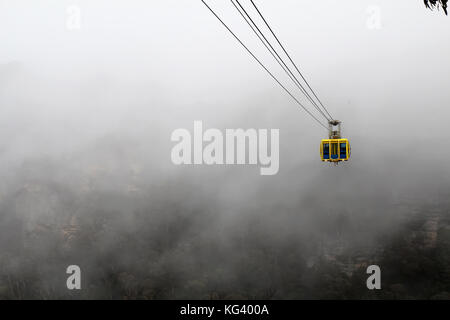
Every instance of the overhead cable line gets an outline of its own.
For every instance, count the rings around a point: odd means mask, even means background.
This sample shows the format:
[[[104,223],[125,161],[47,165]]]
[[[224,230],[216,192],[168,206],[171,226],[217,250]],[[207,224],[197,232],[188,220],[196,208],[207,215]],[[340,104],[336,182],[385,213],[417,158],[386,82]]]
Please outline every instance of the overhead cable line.
[[[238,0],[235,1],[241,9],[239,9],[233,0],[230,0],[231,2],[252,30],[278,63],[294,83],[297,87],[308,99],[312,103],[315,108],[328,122],[333,119],[327,117],[327,116],[313,99],[297,78],[284,61],[257,25]]]
[[[250,0],[253,5],[260,16],[274,37],[282,49],[300,75],[316,98],[331,119],[334,119],[330,114],[324,105],[318,97],[301,72],[288,53],[270,26],[256,5],[253,0]]]
[[[274,76],[264,65],[248,48],[239,38],[223,21],[214,11],[204,0],[201,0],[202,2],[209,10],[221,23],[233,36],[244,48],[258,63],[286,92],[287,93],[295,100],[297,104],[298,104],[316,121],[323,127],[328,130],[328,128],[311,113],[293,94]]]

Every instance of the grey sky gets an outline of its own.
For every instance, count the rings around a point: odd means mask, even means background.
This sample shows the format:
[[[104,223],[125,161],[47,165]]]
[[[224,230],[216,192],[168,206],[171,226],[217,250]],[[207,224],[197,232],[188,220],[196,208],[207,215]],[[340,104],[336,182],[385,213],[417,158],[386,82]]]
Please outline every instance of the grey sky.
[[[3,135],[4,158],[19,165],[24,158],[50,153],[59,156],[83,151],[84,145],[109,134],[129,136],[138,141],[146,157],[138,160],[151,164],[149,170],[156,174],[162,170],[189,171],[193,168],[174,168],[170,160],[170,132],[179,127],[191,128],[194,120],[202,120],[206,126],[222,128],[281,128],[280,173],[298,170],[303,174],[301,163],[313,166],[319,175],[327,169],[318,160],[318,141],[327,134],[277,86],[226,31],[199,1],[2,1],[0,15],[1,63],[4,68],[14,69],[16,76],[6,73],[0,110]],[[435,140],[445,135],[450,95],[448,90],[450,65],[445,62],[450,46],[445,40],[449,21],[443,14],[425,9],[421,1],[349,1],[331,1],[265,1],[259,3],[261,9],[333,116],[344,122],[343,131],[353,144],[352,160],[346,166],[362,168],[369,164],[388,162],[390,170],[407,170],[400,163],[410,163],[414,167],[418,161],[445,167],[440,159],[450,151],[435,148],[441,144]],[[237,14],[229,1],[209,1],[211,5],[282,81],[286,80]],[[77,5],[81,13],[81,29],[67,30],[68,8]],[[367,27],[372,8],[379,8],[381,29],[372,30]],[[412,159],[410,154],[419,142],[421,149]],[[394,164],[389,162],[390,156],[399,160]],[[217,174],[225,168],[215,168]]]

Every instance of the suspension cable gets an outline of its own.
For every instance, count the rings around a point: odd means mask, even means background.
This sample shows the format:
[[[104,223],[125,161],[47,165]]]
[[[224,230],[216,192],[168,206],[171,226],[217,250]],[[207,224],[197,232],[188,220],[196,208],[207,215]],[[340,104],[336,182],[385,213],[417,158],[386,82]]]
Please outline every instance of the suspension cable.
[[[243,47],[258,63],[278,84],[280,86],[294,99],[296,103],[300,105],[311,117],[323,127],[328,130],[328,128],[311,113],[291,92],[287,89],[263,64],[248,48],[237,36],[222,20],[211,8],[204,0],[201,0],[202,2],[209,10],[221,23],[233,36]]]
[[[230,0],[231,2],[249,26],[270,53],[297,87],[308,99],[312,103],[315,108],[328,122],[333,119],[327,117],[327,116],[321,109],[302,85],[295,75],[290,69],[278,53],[274,48],[270,42],[241,4],[238,0],[236,2],[242,10],[238,8],[233,0]]]
[[[278,43],[295,68],[298,72],[318,101],[329,116],[332,119],[334,119],[330,114],[324,105],[318,97],[315,92],[311,87],[308,82],[305,78],[284,47],[264,17],[256,5],[253,1],[254,0],[250,0],[253,5],[264,22]]]

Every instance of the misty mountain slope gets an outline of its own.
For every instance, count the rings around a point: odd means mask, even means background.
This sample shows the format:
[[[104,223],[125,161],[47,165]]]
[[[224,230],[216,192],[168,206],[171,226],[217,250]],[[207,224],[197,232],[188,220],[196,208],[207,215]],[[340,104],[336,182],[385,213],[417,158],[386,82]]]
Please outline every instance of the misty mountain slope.
[[[378,261],[377,254],[385,244],[381,239],[405,232],[405,218],[418,203],[418,215],[427,215],[426,198],[433,199],[438,195],[432,188],[426,193],[406,184],[399,190],[392,182],[389,171],[385,173],[350,163],[339,167],[321,167],[317,172],[312,168],[296,182],[285,177],[301,170],[298,166],[268,181],[251,170],[242,171],[238,168],[228,168],[225,177],[221,168],[211,168],[202,176],[202,169],[189,169],[172,181],[164,177],[147,181],[146,165],[123,157],[114,156],[115,150],[124,148],[122,139],[110,138],[94,144],[95,150],[68,158],[29,159],[22,166],[19,175],[2,182],[2,233],[4,248],[2,278],[5,298],[21,298],[69,297],[64,288],[64,265],[76,262],[86,271],[88,289],[81,297],[124,298],[166,298],[195,297],[278,298],[337,297],[329,292],[329,277],[337,277],[349,291],[352,287],[351,276],[357,269],[350,264],[356,251],[363,263]],[[241,191],[238,197],[226,194],[241,179],[246,184],[247,196]],[[128,156],[138,144],[127,141]],[[20,280],[14,291],[8,283]],[[330,189],[329,185],[338,182],[340,189]],[[421,183],[431,185],[435,182],[421,178]],[[407,199],[404,210],[397,206]],[[395,177],[397,185],[402,181]]]

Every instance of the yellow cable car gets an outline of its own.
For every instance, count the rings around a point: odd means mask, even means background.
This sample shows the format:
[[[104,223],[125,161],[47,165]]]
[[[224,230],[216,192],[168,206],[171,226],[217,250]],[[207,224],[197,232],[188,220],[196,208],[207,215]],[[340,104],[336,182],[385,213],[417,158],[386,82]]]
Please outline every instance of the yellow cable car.
[[[348,139],[341,138],[341,121],[333,120],[329,122],[329,139],[325,139],[321,140],[320,149],[320,154],[322,162],[332,162],[336,164],[341,161],[348,161],[351,152],[351,148]],[[338,127],[337,130],[333,130],[334,125]]]

